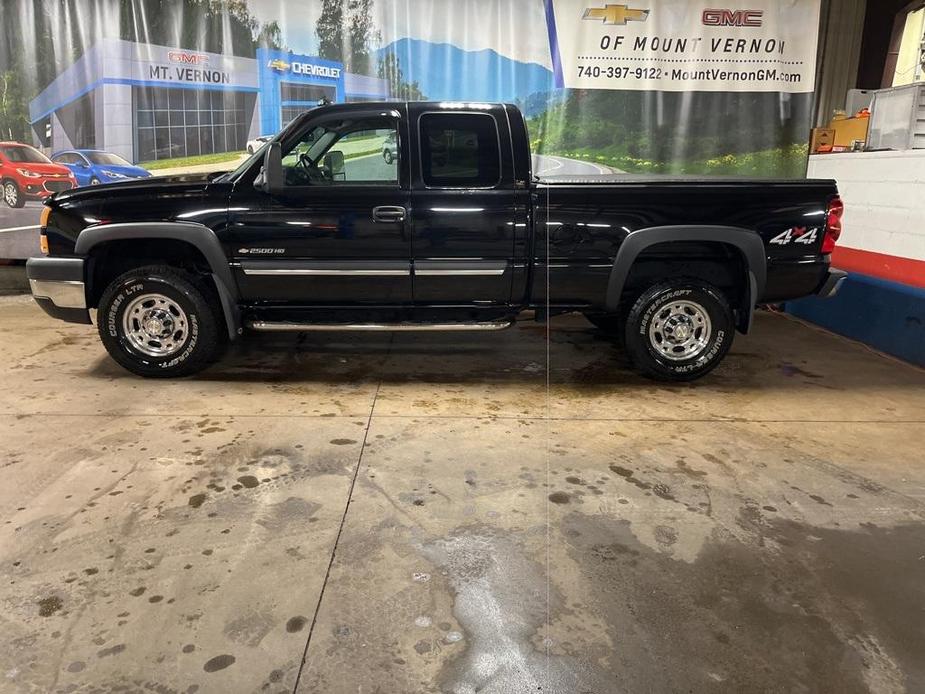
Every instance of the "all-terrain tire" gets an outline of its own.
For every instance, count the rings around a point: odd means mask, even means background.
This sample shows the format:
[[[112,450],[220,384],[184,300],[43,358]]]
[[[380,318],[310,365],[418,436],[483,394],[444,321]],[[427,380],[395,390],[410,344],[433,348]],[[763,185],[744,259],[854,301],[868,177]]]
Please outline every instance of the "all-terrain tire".
[[[640,373],[653,379],[680,382],[697,380],[713,370],[722,360],[731,348],[735,331],[734,317],[727,298],[721,290],[701,280],[689,278],[678,278],[659,283],[646,290],[634,303],[627,317],[624,333],[626,350],[633,364]]]
[[[104,291],[98,306],[98,330],[104,346],[115,361],[131,372],[144,377],[165,378],[186,376],[198,372],[217,359],[225,342],[225,327],[217,295],[204,279],[169,266],[153,265],[133,269],[117,277]]]

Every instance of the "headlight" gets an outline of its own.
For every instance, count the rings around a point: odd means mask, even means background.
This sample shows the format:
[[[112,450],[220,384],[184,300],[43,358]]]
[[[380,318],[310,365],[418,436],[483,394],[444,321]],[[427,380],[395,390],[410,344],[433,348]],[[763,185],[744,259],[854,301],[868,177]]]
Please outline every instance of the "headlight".
[[[110,178],[117,179],[126,179],[130,177],[120,173],[119,173],[106,170],[102,170],[102,174]]]
[[[26,169],[17,169],[18,173],[25,177],[30,178],[39,178],[43,175]]]

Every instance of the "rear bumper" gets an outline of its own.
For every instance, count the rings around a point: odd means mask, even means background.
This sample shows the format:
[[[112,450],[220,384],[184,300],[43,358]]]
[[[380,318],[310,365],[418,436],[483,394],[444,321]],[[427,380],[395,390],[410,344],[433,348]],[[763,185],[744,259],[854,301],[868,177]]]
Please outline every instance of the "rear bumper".
[[[84,260],[80,258],[32,258],[27,261],[27,275],[32,293],[36,301],[50,316],[69,322],[90,324],[91,320],[87,309],[84,278]]]
[[[816,293],[819,297],[825,299],[833,297],[837,294],[847,277],[848,273],[840,270],[830,269],[827,274],[826,279]]]

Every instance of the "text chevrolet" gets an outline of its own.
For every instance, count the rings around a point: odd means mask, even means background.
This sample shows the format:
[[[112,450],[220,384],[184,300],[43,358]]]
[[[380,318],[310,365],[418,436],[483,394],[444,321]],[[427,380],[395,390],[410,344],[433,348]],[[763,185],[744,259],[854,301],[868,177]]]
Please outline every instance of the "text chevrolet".
[[[494,104],[359,103],[318,107],[301,115],[232,173],[145,179],[59,193],[47,201],[40,227],[47,255],[27,263],[33,295],[46,312],[59,319],[90,324],[90,308],[96,308],[99,334],[110,355],[126,369],[143,376],[180,376],[194,373],[217,359],[224,344],[248,331],[371,330],[498,330],[529,308],[538,317],[581,311],[595,325],[622,341],[634,365],[649,377],[689,381],[710,372],[729,351],[735,331],[748,332],[756,305],[836,292],[844,274],[830,268],[830,256],[841,229],[842,204],[833,181],[780,181],[641,178],[624,176],[538,178],[533,176],[525,121],[515,106]]]

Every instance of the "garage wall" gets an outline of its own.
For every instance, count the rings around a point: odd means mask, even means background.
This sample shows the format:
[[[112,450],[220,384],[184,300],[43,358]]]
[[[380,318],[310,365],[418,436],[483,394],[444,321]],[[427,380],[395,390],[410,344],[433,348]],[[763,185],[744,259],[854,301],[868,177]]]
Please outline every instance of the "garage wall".
[[[843,233],[832,264],[851,273],[841,293],[831,300],[809,299],[789,304],[788,310],[834,331],[859,340],[909,361],[925,366],[925,193],[925,151],[901,151],[810,156],[809,178],[835,179],[846,206]]]

